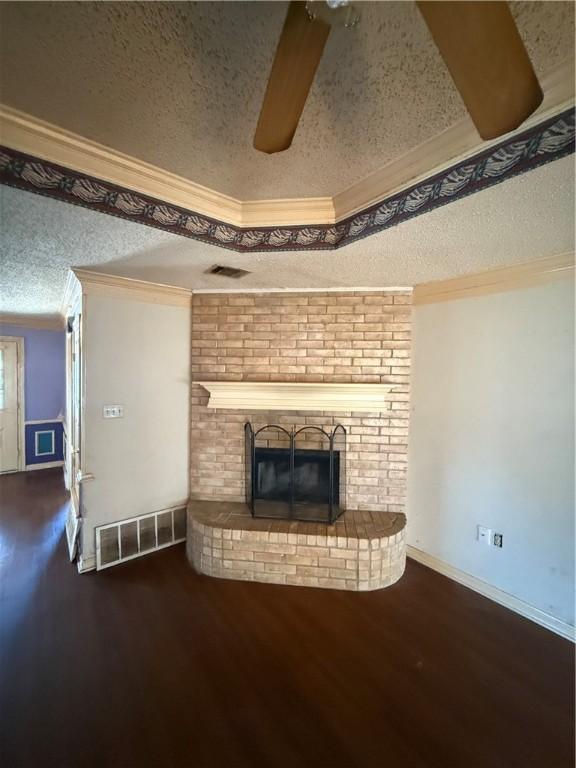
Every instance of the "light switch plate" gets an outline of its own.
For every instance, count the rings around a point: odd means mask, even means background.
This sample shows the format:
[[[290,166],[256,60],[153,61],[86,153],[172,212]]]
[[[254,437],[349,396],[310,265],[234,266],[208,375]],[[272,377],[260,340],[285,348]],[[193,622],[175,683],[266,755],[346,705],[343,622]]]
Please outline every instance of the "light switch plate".
[[[103,408],[103,418],[108,419],[123,418],[124,413],[124,409],[122,405],[105,405]]]
[[[479,542],[483,542],[490,547],[491,545],[492,530],[484,526],[478,525],[477,528],[477,539]]]

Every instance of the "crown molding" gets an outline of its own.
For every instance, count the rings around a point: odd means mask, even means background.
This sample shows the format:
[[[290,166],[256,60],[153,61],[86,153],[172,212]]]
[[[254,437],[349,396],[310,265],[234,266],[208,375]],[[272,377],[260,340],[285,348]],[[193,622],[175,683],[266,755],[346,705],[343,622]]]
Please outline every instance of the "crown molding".
[[[349,217],[387,197],[398,193],[409,184],[419,183],[429,176],[441,172],[451,165],[464,161],[480,151],[485,151],[502,143],[502,137],[489,141],[482,141],[471,119],[467,116],[442,132],[409,151],[404,155],[338,193],[332,197],[336,222]],[[517,129],[506,135],[509,139],[565,111],[574,104],[575,87],[574,82],[575,58],[570,57],[545,76],[540,83],[545,96],[539,108]]]
[[[504,267],[446,280],[419,284],[413,287],[403,286],[367,287],[283,288],[190,289],[118,276],[82,269],[70,269],[62,303],[61,313],[64,317],[81,294],[97,294],[155,303],[189,307],[194,294],[301,294],[354,292],[359,293],[404,293],[413,296],[412,304],[416,306],[513,290],[565,278],[575,279],[575,253],[566,253],[525,263]],[[32,316],[0,314],[0,323],[4,323],[39,328],[63,330],[63,319],[55,316],[41,318]],[[208,384],[214,384],[221,388],[255,386],[254,382],[195,382],[208,389]],[[279,386],[286,387],[290,384],[258,383],[262,387]],[[297,386],[315,388],[326,385],[304,383]],[[329,385],[342,388],[359,385]],[[224,402],[220,393],[214,402]],[[369,385],[377,388],[387,385]],[[221,404],[208,407],[226,407]],[[306,410],[303,406],[296,410]]]
[[[64,326],[63,318],[58,315],[34,315],[24,314],[0,313],[0,325],[10,325],[33,329],[56,331],[64,331]]]
[[[375,413],[388,411],[390,402],[386,395],[395,390],[403,391],[401,385],[387,384],[351,384],[225,381],[194,381],[193,384],[199,385],[208,391],[210,395],[207,407],[211,409],[305,411],[360,412],[370,412]]]
[[[243,227],[286,226],[317,224],[335,224],[335,214],[332,197],[319,197],[317,198],[300,198],[245,201],[241,203],[242,213],[241,218]]]
[[[358,287],[318,288],[303,289],[287,288],[203,289],[191,289],[117,276],[78,268],[69,270],[67,281],[61,304],[61,317],[53,319],[61,330],[63,326],[63,320],[77,304],[82,295],[96,294],[142,301],[189,307],[194,294],[259,294],[282,293],[296,294],[311,293],[404,293],[410,295],[413,289],[409,287],[370,287],[362,288]],[[4,316],[0,313],[0,323]]]
[[[456,278],[416,285],[413,294],[413,306],[422,305],[509,291],[515,289],[528,287],[568,277],[574,279],[575,263],[575,253],[567,253],[551,257]]]
[[[64,167],[6,146],[0,148],[0,183],[34,192],[238,252],[334,250],[423,214],[574,152],[575,126],[575,111],[571,108],[521,131],[510,134],[501,141],[408,187],[337,223],[321,223],[320,218],[329,214],[329,205],[322,202],[323,198],[310,199],[312,205],[322,209],[315,224],[305,223],[312,214],[305,201],[261,201],[268,222],[298,216],[300,223],[243,227],[207,216],[195,210],[178,206]]]
[[[352,293],[356,294],[365,293],[400,293],[411,294],[414,289],[410,286],[363,287],[355,286],[340,286],[338,287],[306,288],[269,288],[265,287],[261,288],[226,288],[192,289],[193,295],[202,294],[274,294],[274,293],[299,295],[303,294],[332,293]]]
[[[499,144],[501,139],[482,143],[471,120],[467,117],[399,158],[333,196],[260,200],[240,200],[204,186],[83,137],[5,105],[0,105],[0,133],[4,145],[18,152],[153,198],[239,228],[335,224],[421,180],[477,153]],[[567,109],[574,101],[574,58],[569,58],[541,80],[544,97],[542,105],[520,128],[508,134],[510,138]]]
[[[0,105],[0,134],[4,145],[26,155],[30,155],[76,172],[180,206],[240,227],[242,222],[240,201],[185,179],[179,176],[85,138],[59,127],[4,105]]]
[[[187,307],[191,307],[192,291],[188,289],[129,278],[110,275],[83,269],[73,269],[71,270],[81,287],[82,295],[102,295],[115,298],[124,298],[149,303]]]
[[[283,226],[309,224],[332,224],[335,220],[332,197],[259,200],[242,201],[195,183],[172,173],[4,105],[0,105],[0,133],[4,145],[23,154],[45,160],[60,166],[198,213],[237,227],[254,226]]]

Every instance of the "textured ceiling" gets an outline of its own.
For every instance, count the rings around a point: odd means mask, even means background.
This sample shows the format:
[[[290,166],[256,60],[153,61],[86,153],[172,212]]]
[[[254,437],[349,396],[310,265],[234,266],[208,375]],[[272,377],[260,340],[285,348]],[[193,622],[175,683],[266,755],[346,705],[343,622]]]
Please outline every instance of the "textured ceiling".
[[[95,268],[107,273],[192,288],[300,288],[406,286],[574,251],[574,157],[569,156],[336,251],[239,254],[16,189],[0,186],[1,231],[0,312],[45,314],[58,311],[69,266]],[[239,266],[253,273],[240,281],[204,275],[204,270],[216,263]]]
[[[245,199],[324,196],[336,193],[442,131],[465,115],[463,105],[413,2],[362,3],[362,23],[353,30],[335,29],[331,35],[291,150],[272,157],[253,150],[252,138],[286,8],[285,2],[160,3],[110,2],[59,3],[1,2],[0,7],[2,101],[8,105],[224,193]],[[570,2],[513,2],[513,12],[538,74],[543,76],[574,52],[574,4]]]

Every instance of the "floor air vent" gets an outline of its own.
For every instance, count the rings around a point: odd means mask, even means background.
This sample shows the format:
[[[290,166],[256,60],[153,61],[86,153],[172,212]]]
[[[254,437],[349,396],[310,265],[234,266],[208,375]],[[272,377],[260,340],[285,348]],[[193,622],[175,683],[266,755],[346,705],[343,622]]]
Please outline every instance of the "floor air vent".
[[[186,507],[180,507],[128,519],[96,528],[96,569],[100,570],[175,544],[184,541],[186,537]]]

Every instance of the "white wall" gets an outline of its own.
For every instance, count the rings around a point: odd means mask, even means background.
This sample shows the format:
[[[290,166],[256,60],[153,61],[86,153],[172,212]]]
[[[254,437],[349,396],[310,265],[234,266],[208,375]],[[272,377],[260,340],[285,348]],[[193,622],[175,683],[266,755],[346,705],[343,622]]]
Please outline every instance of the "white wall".
[[[83,559],[89,559],[94,553],[94,526],[170,507],[187,500],[189,493],[189,398],[190,372],[190,308],[148,303],[120,298],[89,295],[84,300],[83,346],[85,363],[84,471],[94,475],[94,479],[86,481],[82,486],[83,526]],[[102,414],[103,405],[124,405],[124,417],[120,419],[103,419]]]
[[[555,282],[513,291],[415,307],[414,317],[412,411],[409,453],[408,536],[409,544],[528,603],[564,622],[574,625],[574,286],[570,277]],[[488,526],[505,536],[502,550],[475,541],[477,523]]]

